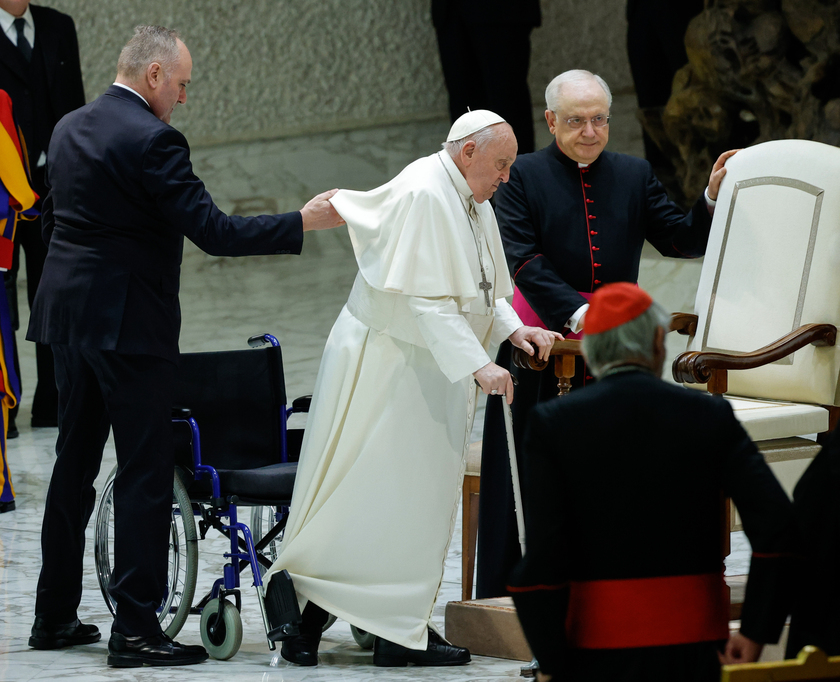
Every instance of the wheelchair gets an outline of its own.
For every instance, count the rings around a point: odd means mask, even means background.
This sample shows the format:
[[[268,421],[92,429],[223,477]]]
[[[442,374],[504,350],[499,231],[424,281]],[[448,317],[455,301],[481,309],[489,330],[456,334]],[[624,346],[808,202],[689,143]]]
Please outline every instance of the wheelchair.
[[[249,568],[266,632],[270,631],[264,603],[265,591],[261,575],[276,561],[289,511],[303,432],[292,423],[306,418],[312,396],[299,397],[287,408],[281,349],[277,338],[263,333],[247,340],[252,349],[182,354],[172,416],[176,467],[174,475],[167,584],[157,615],[165,633],[172,638],[181,630],[190,614],[200,615],[200,634],[205,647],[213,658],[226,661],[239,650],[242,639],[240,577]],[[113,493],[116,466],[105,483],[95,517],[94,554],[99,585],[110,611],[115,614],[115,605],[108,591],[113,563]],[[212,528],[229,540],[230,549],[222,555],[228,562],[208,593],[196,601],[195,593],[198,574],[198,544]],[[372,649],[374,636],[351,625],[352,635],[361,648]],[[250,507],[250,527],[239,520],[239,507]],[[275,650],[275,643],[267,638],[269,649]],[[323,629],[333,625],[333,615]]]

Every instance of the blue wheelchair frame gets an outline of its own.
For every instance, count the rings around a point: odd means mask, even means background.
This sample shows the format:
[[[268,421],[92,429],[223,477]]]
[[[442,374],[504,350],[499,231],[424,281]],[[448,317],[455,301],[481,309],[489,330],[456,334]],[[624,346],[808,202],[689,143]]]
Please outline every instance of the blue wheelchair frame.
[[[268,532],[256,546],[250,527],[238,520],[238,496],[232,494],[225,499],[222,495],[219,474],[213,466],[202,464],[201,453],[201,440],[199,426],[188,410],[184,409],[173,415],[172,423],[182,423],[188,425],[194,470],[194,480],[210,479],[212,489],[209,512],[194,510],[194,515],[203,517],[200,524],[202,540],[209,527],[214,527],[230,539],[230,551],[223,554],[224,558],[229,560],[223,567],[223,576],[215,581],[209,594],[202,599],[196,607],[191,608],[191,613],[201,613],[206,605],[215,598],[221,600],[215,623],[221,622],[224,609],[232,606],[225,598],[229,595],[234,597],[237,610],[241,610],[240,581],[240,572],[250,565],[266,633],[270,628],[265,606],[265,588],[260,570],[260,558],[266,561],[257,551],[271,542],[283,528],[282,522],[288,515],[288,506],[280,506],[275,515],[276,524],[274,533]],[[288,418],[295,412],[295,408],[281,405],[279,417],[280,461],[285,464],[289,461],[287,447],[287,432]],[[254,349],[269,343],[276,348],[280,346],[279,341],[269,333],[250,337],[247,344]],[[275,651],[275,643],[266,637],[270,649]],[[228,517],[227,525],[220,520]]]

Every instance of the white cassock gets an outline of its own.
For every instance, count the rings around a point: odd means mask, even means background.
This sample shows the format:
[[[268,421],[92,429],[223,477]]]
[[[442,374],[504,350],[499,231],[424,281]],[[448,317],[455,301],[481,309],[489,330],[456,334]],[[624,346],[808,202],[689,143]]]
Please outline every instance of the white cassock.
[[[369,192],[340,191],[330,201],[346,221],[360,270],[347,303],[337,319],[325,347],[306,428],[290,512],[280,554],[271,571],[288,569],[303,604],[309,600],[361,629],[412,649],[425,649],[430,620],[456,518],[465,461],[478,394],[471,374],[489,362],[488,345],[501,342],[523,324],[504,298],[513,292],[495,217],[489,202],[474,204],[469,186],[446,151],[414,161],[390,182]],[[481,286],[483,267],[491,289],[489,309]]]

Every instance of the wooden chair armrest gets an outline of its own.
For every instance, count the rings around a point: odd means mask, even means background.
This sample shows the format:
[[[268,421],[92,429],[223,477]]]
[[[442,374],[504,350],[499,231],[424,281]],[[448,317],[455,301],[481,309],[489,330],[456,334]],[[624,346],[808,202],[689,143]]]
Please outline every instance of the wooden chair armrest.
[[[694,314],[677,312],[671,314],[670,331],[676,331],[679,335],[694,336],[696,332],[698,320],[698,316]]]
[[[806,324],[765,347],[752,352],[732,354],[710,351],[689,351],[676,356],[672,368],[672,374],[675,381],[686,383],[708,383],[710,392],[717,393],[725,393],[727,388],[726,371],[752,369],[777,361],[810,344],[817,346],[834,346],[836,341],[837,328],[830,324]]]
[[[542,362],[535,356],[529,356],[526,352],[519,348],[513,348],[512,361],[515,367],[531,369],[537,371],[542,371],[548,366],[549,362]],[[555,356],[560,355],[581,355],[581,340],[555,340],[554,344],[549,355]]]

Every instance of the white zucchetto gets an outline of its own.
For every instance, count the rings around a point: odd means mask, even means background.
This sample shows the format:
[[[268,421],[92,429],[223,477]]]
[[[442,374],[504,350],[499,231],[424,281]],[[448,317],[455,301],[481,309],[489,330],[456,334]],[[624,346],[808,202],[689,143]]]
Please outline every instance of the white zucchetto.
[[[477,110],[468,112],[457,119],[452,126],[446,139],[447,143],[459,140],[471,135],[488,126],[506,122],[500,115],[488,110]]]

